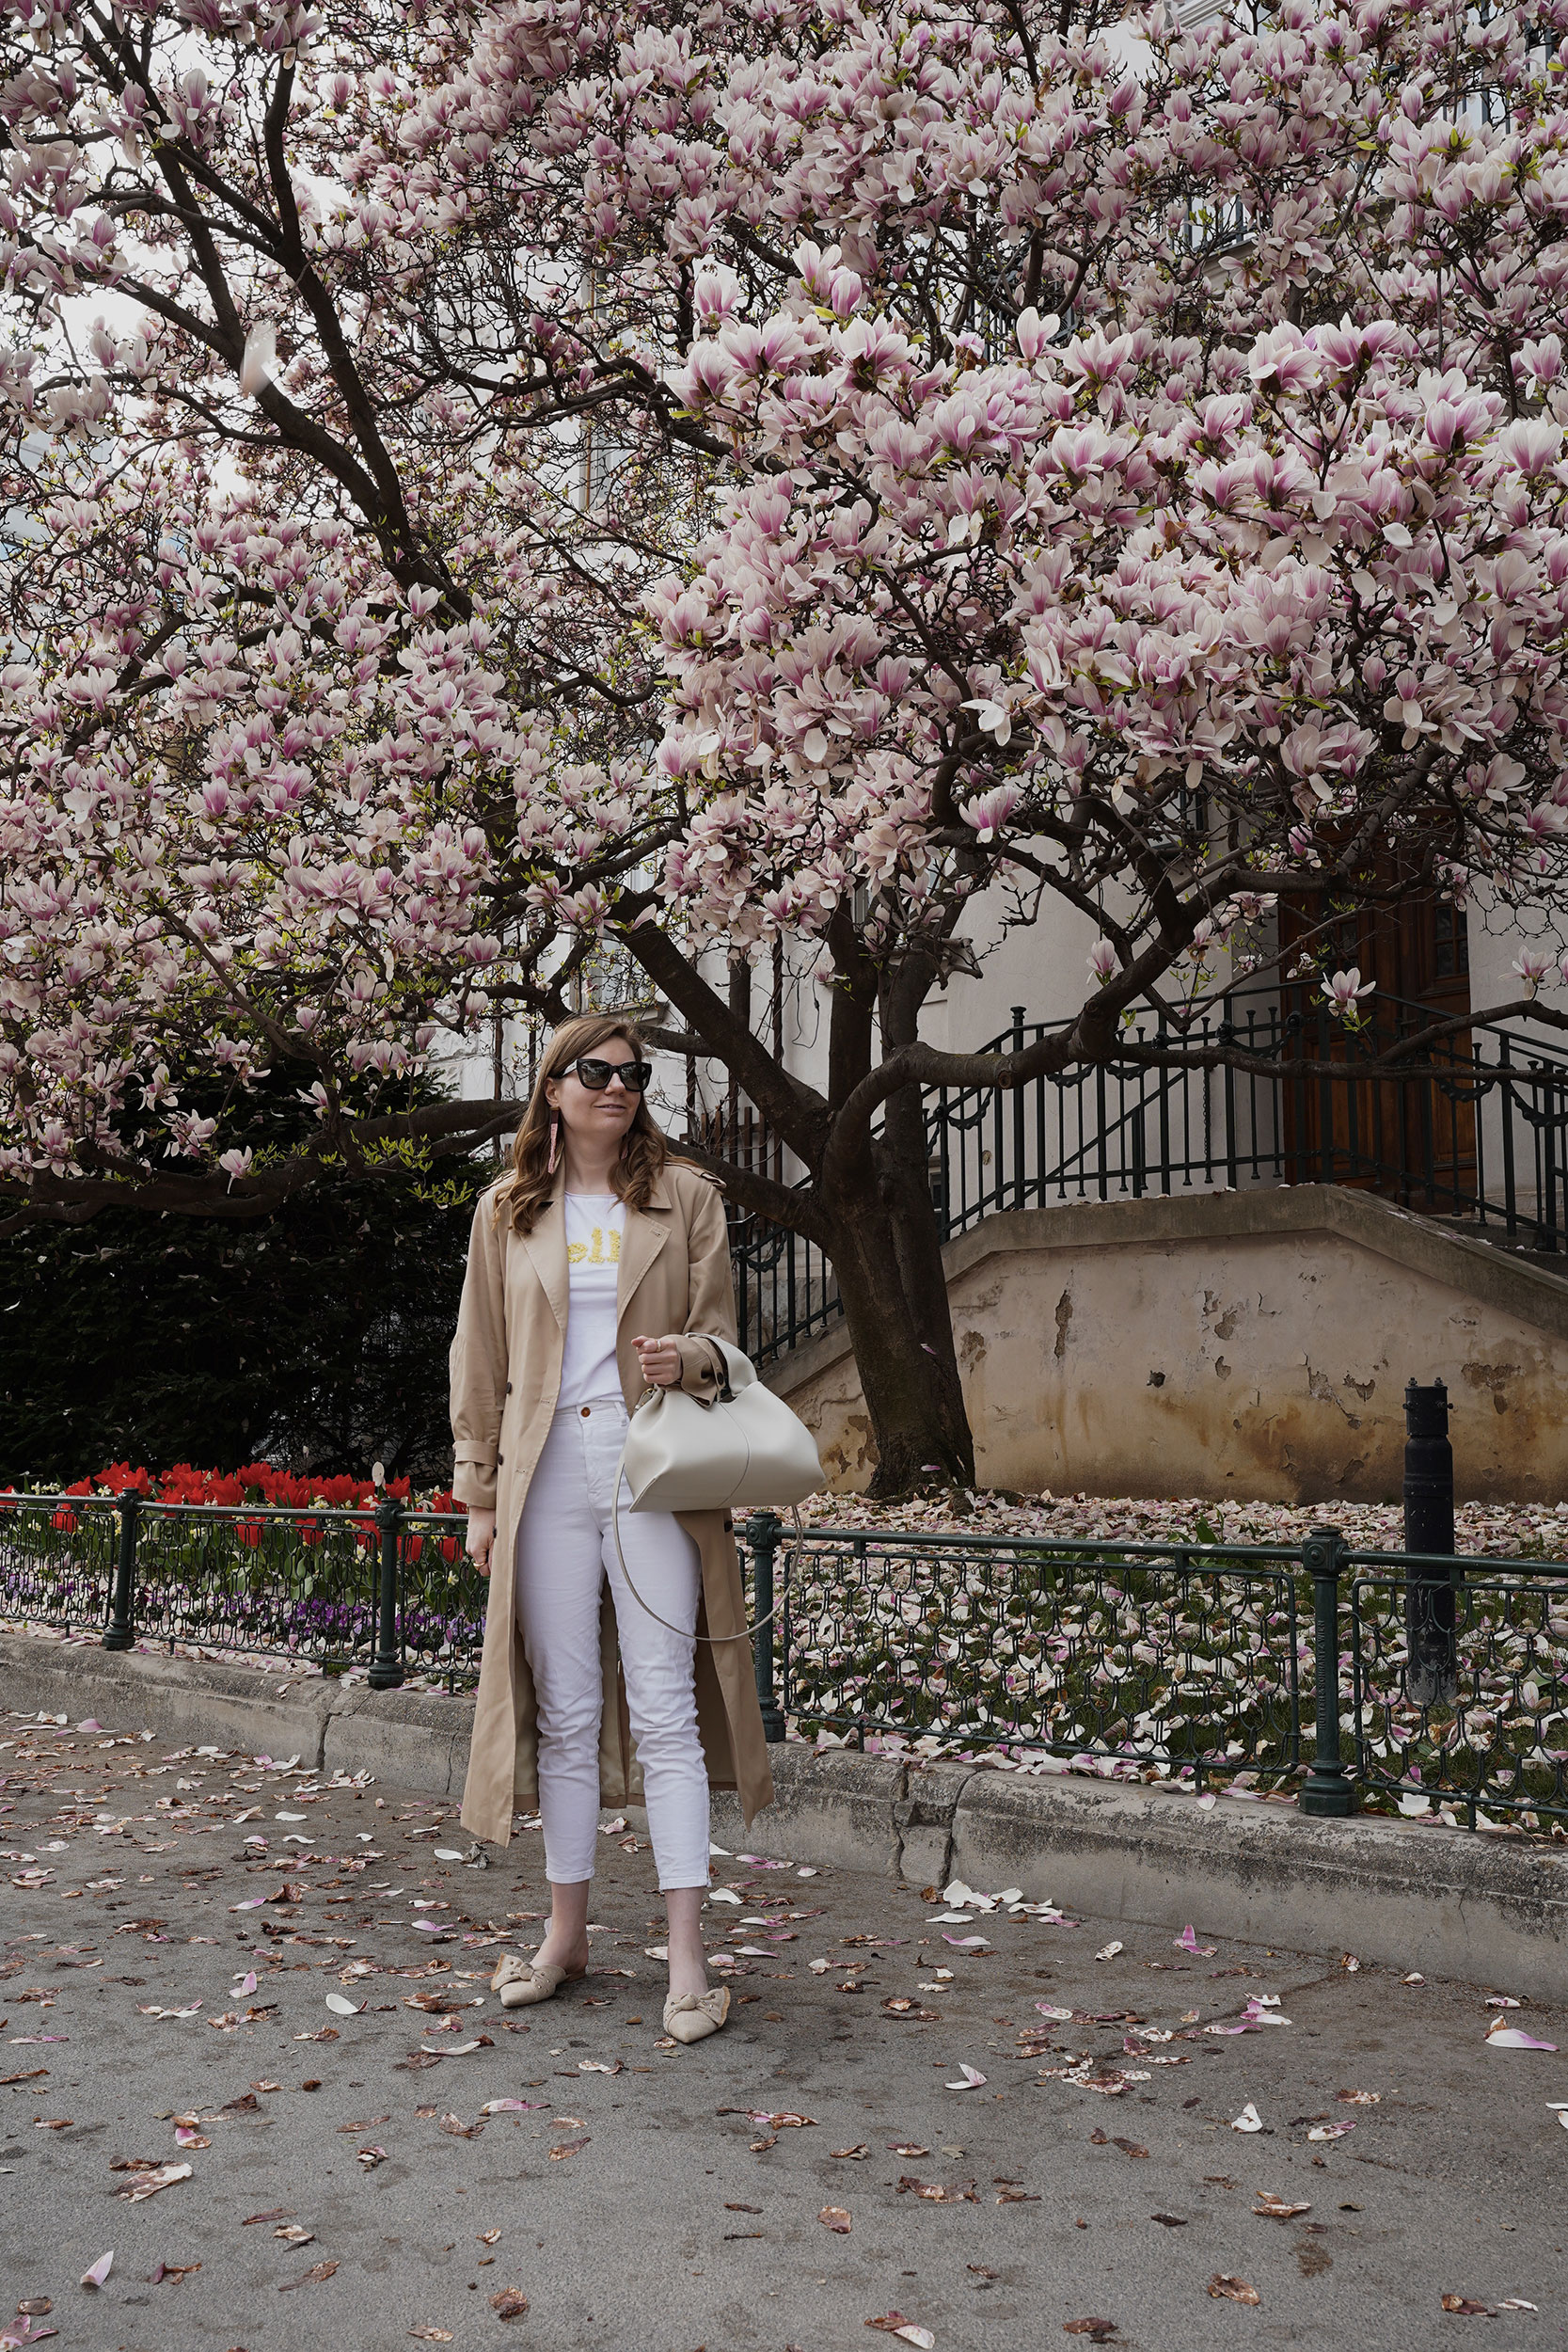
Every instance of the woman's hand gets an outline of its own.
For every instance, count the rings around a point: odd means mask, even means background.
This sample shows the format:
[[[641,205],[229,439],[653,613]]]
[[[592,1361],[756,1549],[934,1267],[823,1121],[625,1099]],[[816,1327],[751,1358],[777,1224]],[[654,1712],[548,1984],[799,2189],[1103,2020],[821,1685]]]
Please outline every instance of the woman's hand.
[[[666,1388],[679,1385],[681,1363],[678,1342],[674,1334],[657,1339],[641,1336],[634,1338],[633,1343],[639,1351],[642,1379],[647,1386]]]
[[[481,1575],[489,1576],[496,1527],[496,1514],[494,1510],[469,1509],[467,1516],[466,1548]]]

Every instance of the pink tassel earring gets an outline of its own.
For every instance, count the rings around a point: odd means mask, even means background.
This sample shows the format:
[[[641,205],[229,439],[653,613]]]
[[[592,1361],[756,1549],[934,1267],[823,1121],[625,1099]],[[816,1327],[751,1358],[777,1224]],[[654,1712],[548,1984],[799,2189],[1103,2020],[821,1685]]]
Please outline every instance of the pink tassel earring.
[[[547,1172],[553,1175],[557,1163],[560,1120],[558,1117],[552,1117],[550,1123],[550,1145],[547,1165]]]

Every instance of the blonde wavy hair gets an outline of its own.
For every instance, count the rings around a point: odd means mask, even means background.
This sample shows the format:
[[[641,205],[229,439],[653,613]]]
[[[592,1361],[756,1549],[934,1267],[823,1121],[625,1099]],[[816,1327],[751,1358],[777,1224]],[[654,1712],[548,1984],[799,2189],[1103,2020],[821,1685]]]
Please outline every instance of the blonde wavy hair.
[[[552,1195],[556,1179],[548,1170],[550,1109],[546,1084],[564,1076],[576,1061],[614,1039],[626,1044],[640,1060],[649,1057],[640,1031],[619,1015],[600,1014],[577,1017],[554,1030],[514,1141],[511,1172],[497,1188],[492,1210],[497,1224],[504,1214],[519,1235],[531,1232],[540,1210]],[[638,1097],[635,1116],[624,1137],[620,1158],[610,1173],[615,1194],[635,1209],[646,1208],[668,1158],[667,1139],[653,1120],[645,1092]]]

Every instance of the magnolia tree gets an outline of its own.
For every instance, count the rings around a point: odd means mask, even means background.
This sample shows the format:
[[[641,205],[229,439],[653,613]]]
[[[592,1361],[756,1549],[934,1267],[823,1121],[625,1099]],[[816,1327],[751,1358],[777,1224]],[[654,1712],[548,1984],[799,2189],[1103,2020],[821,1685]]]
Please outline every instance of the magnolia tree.
[[[923,1085],[998,1086],[1108,1060],[1248,1064],[1239,1043],[1183,1044],[1183,1026],[1227,977],[1278,961],[1277,900],[1295,909],[1294,961],[1353,907],[1418,888],[1554,915],[1568,854],[1568,407],[1560,335],[1568,286],[1568,0],[1490,12],[1413,0],[1282,6],[1188,35],[1162,11],[1017,0],[859,8],[845,0],[1,0],[9,619],[0,687],[0,1190],[15,1218],[81,1219],[106,1203],[253,1216],[327,1167],[468,1149],[515,1123],[516,1105],[413,1100],[433,1039],[515,1007],[559,1013],[571,976],[614,942],[674,1010],[660,1044],[722,1065],[806,1172],[798,1186],[726,1167],[732,1197],[823,1246],[844,1294],[885,1490],[974,1471],[927,1178]],[[1098,931],[1077,1011],[1023,1053],[951,1056],[919,1039],[926,997],[975,956],[965,917],[979,892],[1015,925],[1089,916]],[[736,975],[780,942],[829,983],[827,1079],[809,1086],[754,1036]],[[269,1155],[245,1140],[249,1090],[281,1066],[320,1113],[315,1150]],[[1515,1012],[1556,968],[1538,922],[1519,958]],[[1411,1067],[1443,1037],[1437,1022],[1357,1067]],[[1326,972],[1327,1000],[1354,1021],[1360,975]],[[1128,1032],[1137,1006],[1162,1009],[1159,1046]]]

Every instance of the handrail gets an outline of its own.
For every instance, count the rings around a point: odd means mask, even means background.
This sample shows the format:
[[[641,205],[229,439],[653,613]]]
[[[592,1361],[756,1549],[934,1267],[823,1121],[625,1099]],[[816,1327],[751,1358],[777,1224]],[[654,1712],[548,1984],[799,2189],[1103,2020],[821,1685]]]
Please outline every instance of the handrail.
[[[1568,1047],[1518,1023],[1472,1019],[1403,1070],[1368,1073],[1366,1060],[1434,1019],[1430,1006],[1382,996],[1357,1030],[1345,1027],[1321,1001],[1292,1002],[1308,981],[1229,990],[1176,1018],[1150,1008],[1134,1017],[1131,1035],[1151,1044],[1239,1044],[1262,1070],[1166,1068],[1113,1053],[1104,1063],[1040,1074],[1016,1089],[933,1085],[923,1090],[928,1164],[940,1237],[944,1243],[999,1210],[1197,1190],[1319,1182],[1374,1189],[1411,1210],[1497,1232],[1511,1245],[1556,1254],[1568,1248]],[[730,1232],[744,1347],[766,1363],[838,1319],[843,1311],[828,1257],[788,1229],[732,1206]],[[1069,1025],[1029,1021],[1019,1006],[1009,1025],[978,1050],[1014,1053]],[[1333,1075],[1307,1073],[1308,1038]]]

